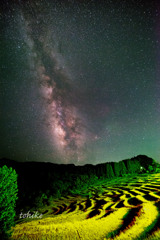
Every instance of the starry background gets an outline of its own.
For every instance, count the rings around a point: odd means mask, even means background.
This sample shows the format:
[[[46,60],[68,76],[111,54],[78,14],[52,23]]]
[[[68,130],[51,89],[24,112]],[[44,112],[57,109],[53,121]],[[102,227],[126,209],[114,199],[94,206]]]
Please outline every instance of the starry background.
[[[0,36],[0,133],[0,156],[21,161],[48,161],[58,163],[73,163],[77,165],[82,165],[88,163],[95,164],[103,162],[117,161],[133,157],[139,154],[144,154],[155,159],[160,163],[160,82],[159,78],[160,48],[160,4],[156,1],[133,0],[127,1],[99,0],[82,1],[78,0],[54,1],[45,0],[9,1],[1,1],[0,24],[1,31]]]

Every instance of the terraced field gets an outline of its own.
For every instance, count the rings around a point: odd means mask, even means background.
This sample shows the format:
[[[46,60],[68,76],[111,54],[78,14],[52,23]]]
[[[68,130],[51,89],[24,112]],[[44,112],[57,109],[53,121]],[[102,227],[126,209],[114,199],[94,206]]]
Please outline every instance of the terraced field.
[[[14,228],[13,239],[69,239],[73,240],[75,239],[92,240],[113,239],[120,240],[141,239],[156,240],[160,239],[160,173],[149,175],[138,175],[140,176],[121,178],[115,179],[109,182],[104,182],[100,185],[91,188],[86,192],[81,193],[86,197],[78,196],[68,196],[54,202],[52,206],[44,208],[43,218],[39,220],[35,220],[28,222],[24,222],[17,224],[15,228]]]

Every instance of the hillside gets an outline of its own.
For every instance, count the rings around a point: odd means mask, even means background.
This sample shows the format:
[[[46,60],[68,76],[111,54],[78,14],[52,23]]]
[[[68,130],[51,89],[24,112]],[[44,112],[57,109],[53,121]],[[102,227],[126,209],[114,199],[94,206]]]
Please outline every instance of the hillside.
[[[89,164],[82,166],[76,166],[72,164],[67,165],[42,162],[17,162],[12,160],[4,159],[0,159],[0,167],[6,165],[15,169],[18,175],[19,198],[18,203],[18,208],[23,207],[37,207],[37,205],[43,205],[44,201],[45,203],[49,197],[56,198],[72,193],[75,194],[79,194],[80,191],[86,189],[91,185],[93,185],[102,179],[111,179],[115,177],[121,177],[130,174],[138,174],[146,172],[155,172],[158,165],[153,159],[148,157],[144,155],[139,155],[139,156],[129,159],[118,162],[102,163],[103,164],[93,165]]]

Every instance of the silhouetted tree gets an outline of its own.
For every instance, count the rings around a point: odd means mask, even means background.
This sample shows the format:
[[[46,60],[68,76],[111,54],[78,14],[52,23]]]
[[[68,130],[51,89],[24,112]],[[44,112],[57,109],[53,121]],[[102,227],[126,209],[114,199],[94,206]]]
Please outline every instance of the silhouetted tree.
[[[119,162],[114,162],[114,172],[116,177],[119,177],[120,175],[120,168],[119,164],[120,166]]]
[[[106,174],[107,178],[113,178],[115,176],[113,171],[112,166],[110,163],[107,163],[106,166]]]
[[[121,161],[119,162],[120,172],[120,176],[123,176],[127,173],[127,169],[123,161]]]

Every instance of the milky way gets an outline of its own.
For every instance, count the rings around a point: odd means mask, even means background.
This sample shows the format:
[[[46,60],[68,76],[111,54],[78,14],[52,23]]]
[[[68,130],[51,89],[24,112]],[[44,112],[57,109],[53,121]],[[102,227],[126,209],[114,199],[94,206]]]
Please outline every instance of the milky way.
[[[79,162],[83,162],[85,158],[84,150],[87,139],[86,133],[85,120],[81,114],[76,106],[75,100],[76,100],[75,94],[72,85],[70,78],[61,55],[53,44],[54,40],[47,31],[49,29],[42,30],[40,26],[38,20],[40,16],[36,15],[36,22],[32,15],[28,15],[26,12],[27,19],[25,19],[25,15],[21,15],[24,20],[26,31],[27,36],[26,41],[31,51],[31,56],[32,66],[34,69],[35,76],[38,82],[40,92],[41,96],[44,100],[43,108],[45,108],[45,122],[48,128],[50,142],[55,146],[58,154],[63,160],[66,163],[73,160]]]

